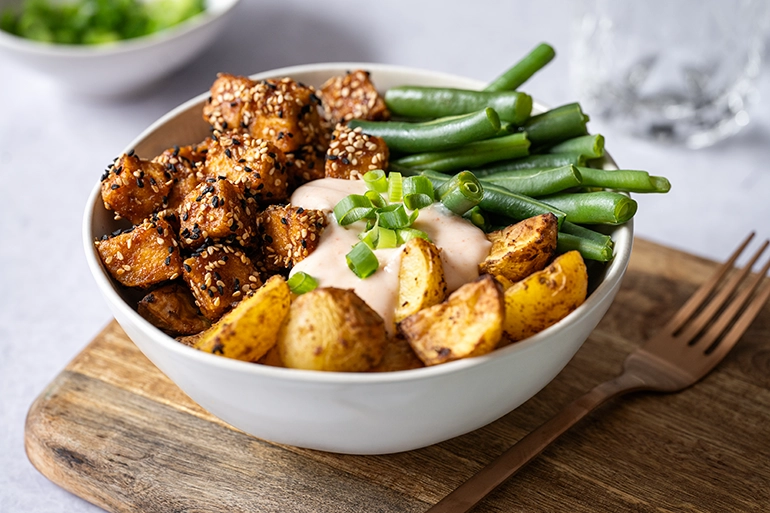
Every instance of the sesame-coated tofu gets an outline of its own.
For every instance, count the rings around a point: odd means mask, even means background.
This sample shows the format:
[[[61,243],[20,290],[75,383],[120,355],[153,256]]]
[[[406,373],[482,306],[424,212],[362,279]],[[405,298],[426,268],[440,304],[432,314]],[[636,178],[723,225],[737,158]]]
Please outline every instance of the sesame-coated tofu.
[[[127,219],[133,224],[138,224],[151,215],[167,207],[168,197],[173,181],[171,175],[161,164],[147,160],[141,159],[133,153],[123,154],[107,169],[102,177],[101,188],[102,198],[106,209],[115,211],[117,216]]]
[[[169,280],[176,279],[182,273],[182,260],[177,242],[171,227],[164,219],[155,217],[113,236],[96,241],[96,247],[104,265],[112,276],[123,285],[130,287],[138,287],[145,288]]]
[[[210,146],[205,165],[206,176],[210,178],[224,177],[238,187],[246,199],[253,198],[259,203],[268,204],[283,201],[288,197],[288,183],[285,154],[272,143],[263,139],[254,139],[250,135],[228,132],[218,137]]]
[[[363,70],[355,70],[343,76],[332,77],[323,84],[320,94],[326,118],[335,123],[348,121],[352,119],[379,120],[390,120],[390,113],[384,101],[371,81],[368,72]]]
[[[202,170],[211,140],[207,139],[200,144],[169,148],[159,155],[151,160],[162,165],[171,176],[174,182],[168,195],[168,208],[175,210],[181,205],[183,198],[205,179]]]
[[[272,205],[257,215],[257,224],[259,236],[261,241],[262,261],[267,271],[275,271],[283,269],[290,269],[313,252],[319,243],[321,234],[327,223],[326,214],[322,211],[302,208],[289,205],[283,206]]]
[[[198,248],[208,241],[222,241],[247,246],[253,241],[255,233],[254,214],[239,189],[227,179],[212,179],[200,184],[184,198],[178,212],[180,223],[180,240],[185,247]]]
[[[195,303],[207,319],[215,321],[247,295],[251,294],[261,286],[262,282],[254,265],[242,250],[226,245],[217,244],[203,248],[184,261],[183,266],[183,275],[195,299]]]
[[[324,178],[325,174],[324,163],[325,150],[321,150],[317,149],[317,145],[307,145],[294,152],[286,153],[287,169],[287,174],[290,186],[290,190],[296,187],[313,180]]]
[[[211,324],[209,320],[202,316],[188,287],[177,282],[172,282],[148,293],[138,304],[138,313],[156,327],[172,335],[190,335],[198,333],[208,328]]]
[[[332,136],[332,140],[326,154],[325,171],[325,177],[349,179],[359,179],[368,171],[378,169],[386,169],[388,165],[389,153],[388,147],[382,138],[362,133],[361,127],[353,129],[340,124],[336,128]]]
[[[303,145],[310,144],[319,139],[322,130],[321,117],[318,111],[320,102],[313,88],[297,82],[290,78],[263,80],[256,83],[247,78],[224,74],[220,74],[212,86],[210,100],[204,107],[203,117],[215,130],[222,132],[233,129],[250,133],[255,138],[268,139],[285,152],[295,151]]]

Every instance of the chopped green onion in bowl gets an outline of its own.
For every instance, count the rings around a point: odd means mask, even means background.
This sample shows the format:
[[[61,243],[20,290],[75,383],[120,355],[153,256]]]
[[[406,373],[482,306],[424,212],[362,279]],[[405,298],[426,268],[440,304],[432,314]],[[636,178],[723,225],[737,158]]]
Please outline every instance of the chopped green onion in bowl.
[[[148,35],[176,25],[200,13],[205,10],[204,0],[154,0],[143,2],[136,0],[77,0],[62,2],[50,0],[24,0],[19,11],[8,7],[0,15],[0,30],[28,39],[48,43],[75,45],[89,45],[104,44]]]

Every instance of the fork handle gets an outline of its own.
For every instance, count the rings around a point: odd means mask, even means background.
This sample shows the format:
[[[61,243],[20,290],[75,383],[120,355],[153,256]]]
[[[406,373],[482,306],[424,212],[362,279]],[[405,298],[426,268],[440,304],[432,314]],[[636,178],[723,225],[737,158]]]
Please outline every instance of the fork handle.
[[[556,415],[526,436],[428,510],[426,513],[466,513],[483,498],[536,457],[549,445],[588,414],[609,400],[625,393],[643,389],[643,381],[632,374],[624,373],[617,377],[600,384],[571,403]]]

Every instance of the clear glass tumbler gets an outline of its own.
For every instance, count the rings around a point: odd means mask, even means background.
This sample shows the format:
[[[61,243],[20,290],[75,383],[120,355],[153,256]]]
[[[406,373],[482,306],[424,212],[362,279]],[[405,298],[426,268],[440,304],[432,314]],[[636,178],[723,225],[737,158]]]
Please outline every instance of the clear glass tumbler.
[[[692,148],[705,147],[736,133],[749,122],[748,107],[756,98],[755,79],[760,71],[765,33],[770,12],[770,2],[765,0],[582,0],[571,62],[572,75],[586,110],[626,132],[649,138],[680,142]]]

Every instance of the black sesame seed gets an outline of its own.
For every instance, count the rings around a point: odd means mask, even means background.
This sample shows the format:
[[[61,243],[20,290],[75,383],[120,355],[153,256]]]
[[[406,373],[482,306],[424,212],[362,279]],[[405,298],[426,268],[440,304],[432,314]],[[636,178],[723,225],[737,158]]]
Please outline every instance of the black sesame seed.
[[[184,270],[189,273],[192,269],[191,268],[188,264],[183,264]]]
[[[287,219],[283,217],[281,219],[281,223],[285,225],[289,224],[288,223]]]
[[[170,255],[166,257],[165,262],[164,262],[166,266],[170,266],[171,260],[171,259]]]
[[[119,184],[113,184],[109,187],[113,190],[115,190],[121,187],[120,186]]]
[[[224,151],[227,157],[230,158],[232,157],[232,153],[229,148],[228,150],[227,147]]]

